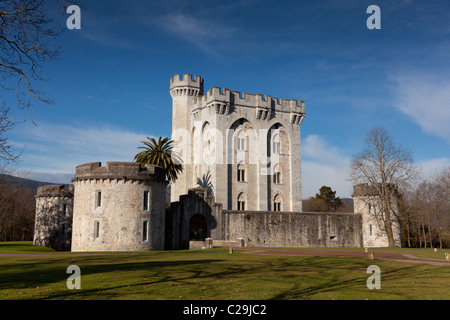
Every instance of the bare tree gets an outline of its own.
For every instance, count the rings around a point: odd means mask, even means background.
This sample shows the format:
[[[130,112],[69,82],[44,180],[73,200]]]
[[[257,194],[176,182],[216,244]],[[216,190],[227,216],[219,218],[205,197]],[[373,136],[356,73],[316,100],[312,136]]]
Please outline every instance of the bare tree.
[[[42,92],[34,89],[33,81],[46,81],[41,72],[42,65],[56,59],[60,53],[60,48],[50,45],[50,41],[58,36],[64,29],[57,21],[48,14],[49,6],[49,1],[41,0],[1,0],[0,5],[0,74],[3,80],[1,85],[4,89],[15,90],[16,94],[18,107],[28,109],[31,103],[31,98],[48,103],[53,101],[44,97]],[[70,4],[78,4],[78,0],[55,0],[59,9],[65,10],[66,6]],[[11,80],[10,84],[15,83],[12,87],[4,84]]]
[[[10,130],[13,129],[16,123],[9,117],[9,108],[6,108],[4,104],[0,108],[0,161],[2,162],[13,161],[17,160],[20,154],[16,154],[12,150],[12,146],[9,142],[5,134]]]
[[[404,219],[404,224],[407,229],[408,240],[413,237],[417,247],[437,246],[441,247],[450,243],[450,172],[450,168],[446,168],[436,175],[423,180],[405,194],[405,198],[402,215]]]
[[[60,53],[60,47],[50,45],[51,40],[57,37],[64,29],[57,21],[48,14],[49,6],[49,1],[41,0],[1,0],[0,5],[0,75],[1,81],[0,88],[7,90],[15,90],[17,106],[28,111],[33,99],[47,103],[52,103],[52,100],[44,97],[43,93],[35,89],[34,82],[49,80],[42,75],[42,66],[56,59]],[[0,101],[0,161],[13,161],[18,159],[19,155],[12,152],[12,146],[7,140],[5,133],[13,128],[16,123],[8,117],[9,109],[4,101]],[[66,7],[71,4],[79,4],[79,0],[55,0],[56,10],[60,10],[65,14]]]
[[[391,220],[393,217],[398,218],[396,208],[397,204],[394,200],[398,195],[398,187],[407,183],[417,176],[418,172],[413,162],[411,153],[408,149],[395,145],[392,138],[385,129],[378,127],[374,127],[367,135],[365,142],[365,149],[352,157],[350,176],[351,180],[356,184],[366,183],[371,186],[375,196],[379,197],[381,203],[380,209],[377,214],[377,219],[384,225],[380,226],[385,229],[388,238],[389,246],[395,246]]]

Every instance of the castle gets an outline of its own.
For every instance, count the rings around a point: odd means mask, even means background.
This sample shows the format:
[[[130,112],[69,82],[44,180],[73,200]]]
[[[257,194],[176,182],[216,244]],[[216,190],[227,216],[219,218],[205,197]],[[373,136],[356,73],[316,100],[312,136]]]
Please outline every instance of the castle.
[[[242,93],[215,87],[204,92],[204,82],[201,76],[176,75],[170,79],[170,94],[172,98],[172,138],[175,143],[175,150],[182,160],[184,170],[170,187],[171,201],[169,210],[164,209],[167,183],[163,169],[152,165],[143,166],[132,162],[108,162],[103,166],[97,162],[77,166],[72,188],[66,192],[64,186],[40,187],[37,196],[35,236],[34,244],[55,247],[55,239],[62,238],[67,249],[69,237],[71,251],[136,251],[199,248],[215,245],[237,246],[304,247],[350,247],[387,246],[387,235],[376,215],[378,200],[371,192],[370,186],[354,186],[355,213],[302,213],[301,188],[301,159],[300,126],[305,116],[305,105],[303,101],[279,99],[267,95]],[[400,244],[400,231],[398,219],[393,216],[396,245]],[[60,231],[63,222],[65,232]]]

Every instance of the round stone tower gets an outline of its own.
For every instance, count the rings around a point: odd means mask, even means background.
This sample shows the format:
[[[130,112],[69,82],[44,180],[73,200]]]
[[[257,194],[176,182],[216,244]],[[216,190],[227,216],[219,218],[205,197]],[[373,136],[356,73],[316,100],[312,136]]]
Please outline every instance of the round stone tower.
[[[48,185],[37,188],[36,201],[36,206],[35,227],[33,244],[39,246],[44,246],[59,250],[70,250],[72,227],[73,199],[74,195],[73,186],[71,185],[67,188],[63,185]]]
[[[167,183],[163,169],[153,165],[146,165],[143,169],[139,163],[129,162],[108,162],[102,167],[100,162],[77,165],[73,182],[75,191],[74,196],[73,228],[72,237],[72,251],[132,251],[163,250],[165,233],[165,200]]]

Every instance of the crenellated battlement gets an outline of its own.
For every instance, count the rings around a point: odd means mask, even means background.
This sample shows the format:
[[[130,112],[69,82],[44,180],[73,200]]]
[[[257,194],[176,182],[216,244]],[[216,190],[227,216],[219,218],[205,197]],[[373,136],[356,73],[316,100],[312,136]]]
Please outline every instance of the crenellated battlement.
[[[230,106],[239,107],[247,107],[256,109],[256,117],[259,119],[270,120],[270,114],[273,112],[283,112],[291,114],[291,123],[299,124],[305,113],[305,104],[303,100],[289,99],[282,99],[268,95],[247,93],[245,92],[233,91],[227,88],[214,87],[206,91],[205,95],[199,95],[193,99],[192,111],[195,112],[197,110],[205,108],[210,108],[212,112],[220,114],[228,114],[231,110]]]
[[[195,74],[193,78],[191,74],[185,74],[182,76],[179,74],[175,74],[170,80],[170,92],[172,97],[184,95],[193,96],[203,95],[203,86],[204,80],[199,76]]]
[[[95,179],[119,179],[142,180],[158,180],[165,181],[165,173],[162,168],[154,165],[148,164],[143,167],[141,167],[140,163],[134,162],[106,162],[106,166],[101,166],[101,162],[93,162],[77,166],[76,168],[75,177],[72,181]]]
[[[189,96],[193,98],[189,103],[188,110],[194,114],[198,114],[201,109],[208,108],[211,113],[226,115],[233,111],[232,109],[238,107],[247,107],[255,109],[255,114],[257,119],[270,120],[272,115],[276,112],[290,113],[291,123],[296,124],[300,124],[305,114],[305,104],[303,100],[289,99],[282,99],[268,95],[247,93],[245,92],[234,91],[227,88],[215,87],[209,89],[204,93],[203,87],[204,81],[200,76],[189,74],[176,74],[170,80],[170,93],[172,98]]]
[[[367,183],[362,183],[357,185],[353,186],[354,191],[352,195],[352,197],[368,197],[379,196],[380,194],[379,190],[383,189],[380,183],[375,186],[374,185],[370,185]],[[386,186],[388,190],[387,189],[387,193],[391,195],[398,196],[398,191],[397,187],[393,184],[387,184]]]
[[[67,188],[65,185],[44,185],[46,186],[41,186],[37,188],[37,191],[36,198],[45,197],[73,197],[74,191],[73,185],[69,185]]]

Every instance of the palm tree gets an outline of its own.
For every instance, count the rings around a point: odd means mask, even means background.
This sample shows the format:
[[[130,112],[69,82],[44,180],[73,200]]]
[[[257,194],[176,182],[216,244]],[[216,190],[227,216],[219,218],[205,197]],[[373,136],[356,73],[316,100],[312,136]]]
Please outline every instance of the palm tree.
[[[167,177],[169,181],[174,182],[178,178],[178,174],[183,171],[182,161],[176,153],[172,151],[173,145],[173,141],[166,137],[165,138],[159,137],[158,141],[154,138],[147,137],[148,141],[140,141],[146,146],[137,147],[145,150],[135,155],[134,161],[141,163],[142,168],[147,164],[151,164],[159,166],[163,168],[166,172]]]
[[[207,189],[207,190],[208,195],[214,195],[214,186],[211,180],[212,179],[210,171],[208,169],[207,173],[203,174],[202,178],[197,177],[197,185],[202,188]]]

